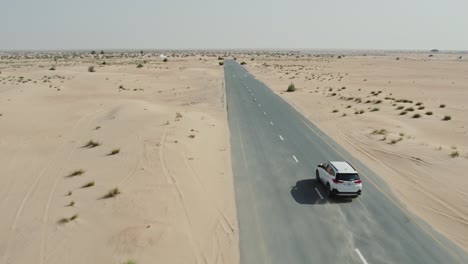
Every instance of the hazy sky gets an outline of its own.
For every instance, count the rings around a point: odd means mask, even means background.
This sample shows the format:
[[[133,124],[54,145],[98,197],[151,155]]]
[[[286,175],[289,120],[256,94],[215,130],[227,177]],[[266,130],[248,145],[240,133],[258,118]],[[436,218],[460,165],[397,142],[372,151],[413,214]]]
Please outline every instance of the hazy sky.
[[[468,0],[248,0],[225,1],[221,0],[63,0],[0,0],[0,50],[23,49],[163,49],[255,48],[356,49],[437,49],[468,50]]]

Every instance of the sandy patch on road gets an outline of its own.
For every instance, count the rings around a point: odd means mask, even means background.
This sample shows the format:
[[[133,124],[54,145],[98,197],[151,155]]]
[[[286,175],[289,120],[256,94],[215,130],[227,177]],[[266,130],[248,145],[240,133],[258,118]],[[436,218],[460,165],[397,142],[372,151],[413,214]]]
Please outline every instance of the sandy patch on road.
[[[392,54],[384,56],[346,56],[342,58],[332,57],[306,57],[293,55],[278,57],[270,55],[255,56],[251,61],[252,56],[238,56],[238,60],[247,62],[246,68],[268,85],[277,93],[288,101],[336,141],[382,177],[406,206],[434,227],[468,251],[468,181],[467,177],[468,159],[468,61],[459,54],[437,54],[430,56],[426,54]],[[292,81],[298,89],[293,93],[283,92]],[[443,122],[443,118],[451,119]]]
[[[140,58],[134,53],[135,58],[95,58],[88,55],[71,59],[59,59],[55,71],[48,69],[55,64],[54,59],[0,59],[0,202],[0,263],[123,263],[130,260],[140,263],[239,263],[238,230],[231,165],[228,124],[226,116],[223,69],[215,58],[200,57],[170,58],[166,64],[158,57]],[[103,198],[114,187],[121,193],[112,198]],[[101,145],[93,147],[82,147],[91,140]],[[83,170],[81,175],[66,177],[77,170]],[[95,65],[95,72],[88,72],[89,65]],[[109,155],[113,149],[120,149],[116,155]],[[143,68],[135,67],[142,62]]]

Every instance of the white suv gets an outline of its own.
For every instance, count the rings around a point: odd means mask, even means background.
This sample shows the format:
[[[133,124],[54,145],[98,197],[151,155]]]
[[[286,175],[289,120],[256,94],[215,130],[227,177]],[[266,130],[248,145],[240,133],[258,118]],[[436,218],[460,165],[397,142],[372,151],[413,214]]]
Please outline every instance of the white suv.
[[[327,196],[345,196],[354,198],[361,195],[362,187],[362,181],[359,176],[356,170],[348,163],[344,161],[331,161],[318,165],[316,172],[316,177],[317,181],[322,182],[326,188]]]

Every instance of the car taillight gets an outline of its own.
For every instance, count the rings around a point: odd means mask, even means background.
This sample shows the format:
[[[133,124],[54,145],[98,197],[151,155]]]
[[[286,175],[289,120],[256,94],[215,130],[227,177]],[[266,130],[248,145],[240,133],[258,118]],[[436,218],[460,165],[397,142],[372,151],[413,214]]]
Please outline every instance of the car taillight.
[[[337,184],[340,183],[344,183],[342,182],[344,181],[340,180],[333,179],[333,182]]]
[[[353,182],[357,184],[362,183],[362,180],[357,180]]]

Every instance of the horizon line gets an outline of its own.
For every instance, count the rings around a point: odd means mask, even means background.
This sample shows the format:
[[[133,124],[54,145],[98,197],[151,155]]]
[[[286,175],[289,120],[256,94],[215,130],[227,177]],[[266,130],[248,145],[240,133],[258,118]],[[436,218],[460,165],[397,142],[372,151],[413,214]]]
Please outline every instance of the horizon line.
[[[44,49],[40,48],[38,49],[0,49],[0,52],[64,52],[81,51],[79,52],[87,51],[91,52],[92,51],[100,52],[101,51],[112,51],[116,52],[127,51],[359,51],[396,52],[400,51],[413,52],[430,52],[436,50],[439,52],[468,52],[468,50],[450,49],[439,49],[435,48],[431,49],[380,49],[368,48],[370,49],[362,48],[171,48],[103,48],[98,48],[94,49],[86,48],[78,48],[56,49]]]

